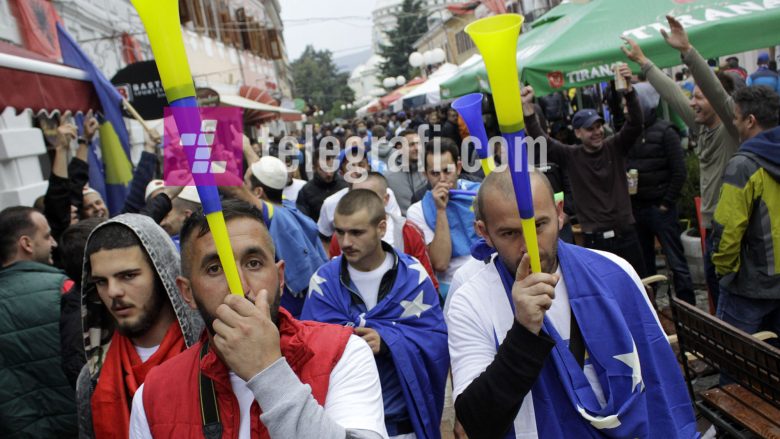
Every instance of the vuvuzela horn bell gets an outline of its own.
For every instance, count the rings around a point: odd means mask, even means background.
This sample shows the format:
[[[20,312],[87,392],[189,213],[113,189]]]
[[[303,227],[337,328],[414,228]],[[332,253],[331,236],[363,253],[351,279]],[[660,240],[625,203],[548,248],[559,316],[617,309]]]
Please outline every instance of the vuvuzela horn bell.
[[[507,155],[517,203],[522,223],[523,233],[533,272],[538,273],[541,269],[528,165],[527,146],[524,141],[525,133],[517,65],[517,46],[523,20],[523,16],[516,14],[502,14],[481,19],[468,25],[464,30],[473,40],[483,57],[495,105],[500,130],[507,143]]]
[[[489,155],[489,149],[488,140],[482,117],[483,116],[482,109],[483,93],[471,93],[460,98],[454,101],[451,106],[464,120],[468,128],[469,134],[477,139],[479,143],[476,148],[476,152],[481,162],[481,165],[485,176],[489,175],[495,167],[493,157]]]
[[[132,0],[133,5],[137,11],[146,29],[168,103],[172,107],[177,107],[174,116],[179,133],[195,133],[200,132],[201,119],[197,107],[196,93],[185,50],[179,19],[178,0]],[[231,293],[239,295],[244,294],[225,223],[218,191],[211,173],[192,173],[217,251]],[[194,148],[184,148],[191,167],[194,160]]]

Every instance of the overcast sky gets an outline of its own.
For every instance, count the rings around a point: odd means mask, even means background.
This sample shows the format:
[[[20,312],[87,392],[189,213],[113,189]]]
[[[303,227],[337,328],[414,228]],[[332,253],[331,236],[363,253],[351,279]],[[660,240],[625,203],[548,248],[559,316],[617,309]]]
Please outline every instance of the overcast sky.
[[[311,44],[317,49],[330,49],[336,57],[369,48],[371,44],[371,32],[372,28],[371,13],[377,0],[280,0],[281,8],[281,16],[284,23],[284,35],[288,56],[291,62],[299,57],[307,45]]]

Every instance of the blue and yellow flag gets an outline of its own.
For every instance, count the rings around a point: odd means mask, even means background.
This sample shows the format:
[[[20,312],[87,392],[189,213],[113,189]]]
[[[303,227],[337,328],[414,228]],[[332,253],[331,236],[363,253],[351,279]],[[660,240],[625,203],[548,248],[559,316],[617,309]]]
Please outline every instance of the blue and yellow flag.
[[[128,185],[132,178],[133,170],[130,158],[130,147],[128,133],[122,117],[122,98],[115,88],[92,62],[75,41],[65,30],[60,23],[56,24],[63,62],[67,65],[84,71],[88,73],[101,103],[103,116],[100,120],[100,137],[102,161],[98,160],[95,154],[90,154],[90,185],[101,193],[112,216],[121,212],[128,192]],[[102,165],[102,172],[94,172],[93,167]]]

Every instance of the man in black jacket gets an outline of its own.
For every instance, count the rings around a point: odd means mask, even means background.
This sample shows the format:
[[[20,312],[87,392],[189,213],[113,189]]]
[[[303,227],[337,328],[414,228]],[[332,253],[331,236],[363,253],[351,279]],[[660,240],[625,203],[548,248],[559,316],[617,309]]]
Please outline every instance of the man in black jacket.
[[[529,86],[522,88],[522,102],[527,134],[534,147],[546,147],[549,160],[559,165],[570,179],[577,217],[583,231],[585,247],[613,253],[627,260],[643,278],[645,269],[634,225],[635,221],[632,214],[625,170],[625,160],[627,153],[641,134],[643,125],[641,109],[631,83],[629,83],[625,93],[628,121],[616,135],[606,137],[603,126],[605,121],[594,109],[579,110],[572,119],[572,125],[578,138],[581,143],[573,145],[565,144],[549,137],[540,125],[533,102],[534,98],[533,88]],[[631,72],[626,65],[622,65],[620,73],[630,82],[631,78]]]
[[[321,155],[326,149],[314,147],[313,156],[313,166],[315,171],[313,178],[306,183],[301,189],[296,200],[296,205],[297,209],[317,222],[319,218],[321,208],[323,203],[326,198],[344,188],[347,187],[347,183],[338,175],[334,161],[336,157],[333,155]]]
[[[633,215],[636,221],[636,228],[645,264],[645,275],[650,276],[656,274],[655,257],[655,237],[659,240],[673,276],[674,290],[679,298],[695,305],[695,296],[689,268],[685,259],[680,237],[681,233],[676,205],[686,178],[685,162],[679,134],[671,123],[655,116],[659,97],[647,82],[635,85],[644,116],[644,132],[629,151],[627,162],[627,170],[634,169],[638,171],[639,179],[637,193],[631,197]]]

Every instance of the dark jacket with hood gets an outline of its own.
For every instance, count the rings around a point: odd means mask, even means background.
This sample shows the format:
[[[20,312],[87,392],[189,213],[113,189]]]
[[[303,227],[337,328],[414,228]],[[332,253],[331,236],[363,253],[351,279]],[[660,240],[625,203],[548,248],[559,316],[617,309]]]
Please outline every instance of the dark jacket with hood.
[[[627,170],[634,169],[638,170],[639,181],[637,194],[631,197],[633,208],[664,205],[670,207],[676,205],[687,176],[684,158],[684,153],[681,145],[680,136],[673,124],[657,117],[655,107],[647,108],[643,105],[644,118],[645,122],[643,134],[629,151],[627,159]]]
[[[780,299],[780,126],[766,131],[746,141],[731,159],[726,167],[718,205],[714,217],[714,252],[712,260],[721,279],[720,284],[733,294],[756,299]]]
[[[79,420],[79,433],[81,438],[94,438],[90,401],[94,390],[113,335],[113,319],[108,310],[99,297],[96,288],[90,280],[91,269],[89,256],[85,254],[81,297],[84,334],[84,345],[87,361],[78,378],[76,392]],[[127,226],[137,235],[152,263],[154,269],[166,291],[181,328],[185,342],[188,348],[198,341],[204,327],[202,318],[184,302],[175,284],[175,279],[180,273],[180,256],[167,233],[149,217],[137,214],[123,214],[99,225],[90,235],[89,241],[96,231],[110,224],[121,224]]]

